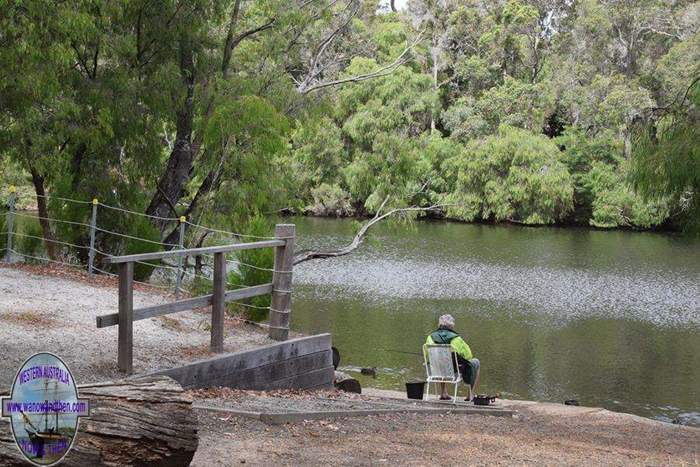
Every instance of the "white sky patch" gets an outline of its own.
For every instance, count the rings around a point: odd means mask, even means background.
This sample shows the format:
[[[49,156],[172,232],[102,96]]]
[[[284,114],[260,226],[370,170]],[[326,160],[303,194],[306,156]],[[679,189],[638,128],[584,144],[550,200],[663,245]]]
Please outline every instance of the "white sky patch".
[[[407,6],[408,0],[395,0],[395,7],[399,10],[405,10]],[[379,10],[382,11],[380,10],[390,11],[390,0],[384,0],[380,3],[380,7]]]

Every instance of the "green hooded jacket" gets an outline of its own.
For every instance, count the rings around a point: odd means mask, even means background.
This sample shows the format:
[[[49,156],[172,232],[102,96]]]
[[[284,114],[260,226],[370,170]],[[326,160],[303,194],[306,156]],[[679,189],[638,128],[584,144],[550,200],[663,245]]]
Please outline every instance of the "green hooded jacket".
[[[426,344],[450,344],[454,352],[466,360],[472,359],[473,357],[470,347],[466,343],[459,334],[450,329],[444,328],[439,328],[428,336],[426,340]]]

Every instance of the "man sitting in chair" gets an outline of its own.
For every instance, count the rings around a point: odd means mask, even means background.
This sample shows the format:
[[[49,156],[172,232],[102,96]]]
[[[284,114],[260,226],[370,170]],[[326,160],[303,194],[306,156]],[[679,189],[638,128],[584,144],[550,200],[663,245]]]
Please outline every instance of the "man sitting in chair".
[[[454,329],[455,321],[453,315],[446,314],[439,317],[438,329],[431,333],[427,338],[426,344],[449,344],[452,348],[453,352],[456,353],[460,373],[465,383],[470,385],[472,388],[470,395],[476,392],[477,387],[479,383],[480,363],[478,359],[473,357],[472,353],[470,348],[460,335]],[[446,384],[440,382],[440,400],[450,400],[451,398],[448,393]]]

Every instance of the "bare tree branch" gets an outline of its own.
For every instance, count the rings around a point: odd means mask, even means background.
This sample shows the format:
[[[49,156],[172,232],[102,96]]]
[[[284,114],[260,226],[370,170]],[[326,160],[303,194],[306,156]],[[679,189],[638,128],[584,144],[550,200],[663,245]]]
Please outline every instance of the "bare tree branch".
[[[246,38],[253,35],[268,29],[272,28],[276,20],[275,18],[271,18],[268,22],[239,34],[236,36],[233,35],[240,17],[240,6],[241,0],[236,0],[232,12],[227,34],[223,49],[223,56],[221,70],[223,78],[227,79],[229,70],[230,62],[233,50]]]
[[[390,197],[387,196],[377,211],[374,217],[363,225],[357,233],[350,244],[339,249],[333,250],[310,250],[302,251],[294,256],[293,264],[296,265],[309,260],[314,259],[337,257],[346,255],[357,249],[361,244],[368,231],[372,226],[393,215],[408,212],[422,212],[434,210],[442,207],[445,205],[433,205],[426,207],[419,207],[415,206],[403,208],[398,208],[392,209],[383,214],[381,214]]]
[[[306,79],[299,85],[298,90],[302,95],[304,95],[323,88],[354,82],[360,82],[388,75],[394,72],[397,68],[411,60],[408,56],[409,52],[415,47],[422,37],[422,30],[415,40],[403,50],[403,51],[394,61],[371,72],[331,81],[317,83],[309,86]]]

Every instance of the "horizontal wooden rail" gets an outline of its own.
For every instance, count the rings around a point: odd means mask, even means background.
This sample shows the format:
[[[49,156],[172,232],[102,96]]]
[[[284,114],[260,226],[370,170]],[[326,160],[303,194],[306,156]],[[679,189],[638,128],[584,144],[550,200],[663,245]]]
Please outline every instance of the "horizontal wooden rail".
[[[192,298],[165,304],[152,306],[133,310],[133,321],[151,318],[152,317],[174,313],[208,306],[212,304],[213,294]],[[273,285],[269,283],[225,292],[224,299],[225,302],[230,302],[271,293],[273,289]],[[112,314],[102,315],[96,317],[97,328],[102,328],[117,325],[119,324],[119,316],[117,312]]]
[[[260,248],[286,246],[285,240],[265,240],[255,242],[241,243],[219,246],[184,249],[175,249],[166,251],[120,256],[111,256],[104,259],[106,263],[114,264],[132,262],[138,261],[155,260],[174,257],[191,256],[196,256],[206,254],[226,253],[234,251]]]
[[[288,339],[291,291],[295,226],[291,224],[276,224],[274,239],[209,247],[182,249],[121,256],[115,256],[104,258],[105,263],[117,264],[119,272],[119,294],[118,313],[98,316],[95,321],[98,328],[118,325],[117,361],[119,370],[130,375],[133,371],[133,321],[204,307],[211,306],[210,351],[214,353],[224,352],[225,303],[271,293],[271,300],[269,326],[269,337],[276,340],[284,340]],[[169,303],[137,309],[133,309],[133,287],[134,263],[142,261],[205,255],[214,256],[213,285],[212,294],[181,300]],[[227,291],[226,253],[239,250],[257,249],[259,248],[275,248],[275,256],[271,283]],[[181,271],[178,267],[178,278]]]

